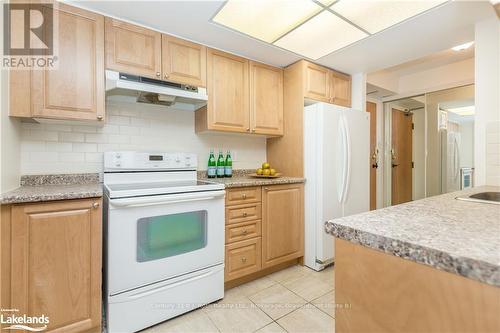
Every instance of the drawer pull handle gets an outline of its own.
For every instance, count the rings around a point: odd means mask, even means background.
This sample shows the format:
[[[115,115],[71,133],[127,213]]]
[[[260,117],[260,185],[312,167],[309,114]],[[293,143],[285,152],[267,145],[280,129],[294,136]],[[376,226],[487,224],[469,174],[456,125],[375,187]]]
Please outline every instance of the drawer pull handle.
[[[99,207],[99,203],[98,202],[94,202],[92,205],[92,208],[97,209]]]
[[[247,230],[244,229],[242,232],[242,235],[246,235],[248,233]]]
[[[244,264],[247,260],[245,257],[242,257],[241,260]]]
[[[243,214],[243,217],[247,217],[248,213],[247,215],[247,212],[243,212],[242,216]]]
[[[247,196],[244,192],[242,195],[243,200],[244,198],[245,200]]]

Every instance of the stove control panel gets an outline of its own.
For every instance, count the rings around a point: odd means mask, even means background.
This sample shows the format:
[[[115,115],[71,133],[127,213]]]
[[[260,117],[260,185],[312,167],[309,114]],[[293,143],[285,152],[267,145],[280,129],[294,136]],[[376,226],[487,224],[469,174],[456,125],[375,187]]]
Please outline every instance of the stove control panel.
[[[196,170],[197,166],[197,158],[196,154],[188,153],[175,153],[153,152],[116,151],[118,152],[108,152],[104,153],[104,171],[147,170]]]

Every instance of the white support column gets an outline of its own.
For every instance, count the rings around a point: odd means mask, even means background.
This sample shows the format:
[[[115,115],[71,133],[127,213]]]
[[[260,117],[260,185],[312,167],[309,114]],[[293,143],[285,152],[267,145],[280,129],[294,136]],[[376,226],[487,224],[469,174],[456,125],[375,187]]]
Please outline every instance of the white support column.
[[[496,19],[487,20],[476,23],[475,30],[475,110],[474,148],[475,186],[487,184],[490,185],[500,185],[500,168],[497,161],[500,157],[500,151],[498,139],[500,135],[500,20]]]

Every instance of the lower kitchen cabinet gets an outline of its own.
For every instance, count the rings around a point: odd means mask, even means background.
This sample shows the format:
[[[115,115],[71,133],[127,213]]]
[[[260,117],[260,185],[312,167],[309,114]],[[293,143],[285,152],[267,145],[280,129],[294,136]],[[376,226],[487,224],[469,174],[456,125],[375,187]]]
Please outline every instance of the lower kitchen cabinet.
[[[34,316],[44,315],[49,317],[48,332],[101,332],[101,318],[102,218],[102,201],[99,197],[93,199],[58,201],[43,203],[12,205],[10,215],[11,243],[10,282],[10,308],[19,308],[19,313]]]
[[[226,195],[226,224],[225,277],[225,282],[246,278],[255,273],[259,273],[265,269],[292,261],[303,256],[304,248],[304,215],[303,184],[288,184],[284,185],[259,186],[228,189]]]
[[[227,245],[225,255],[225,282],[234,279],[259,271],[261,268],[261,237],[242,241]]]
[[[263,268],[269,267],[303,256],[304,248],[304,197],[302,184],[292,184],[290,185],[281,185],[267,186],[263,188],[262,197],[262,247],[262,264]]]

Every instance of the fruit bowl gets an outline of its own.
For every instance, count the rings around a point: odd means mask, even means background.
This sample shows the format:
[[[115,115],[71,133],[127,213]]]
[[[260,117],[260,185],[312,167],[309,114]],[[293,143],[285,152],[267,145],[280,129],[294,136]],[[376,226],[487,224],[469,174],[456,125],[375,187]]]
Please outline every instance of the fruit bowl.
[[[257,178],[277,178],[281,177],[281,173],[277,173],[273,175],[261,175],[254,173],[249,175],[252,177]]]

